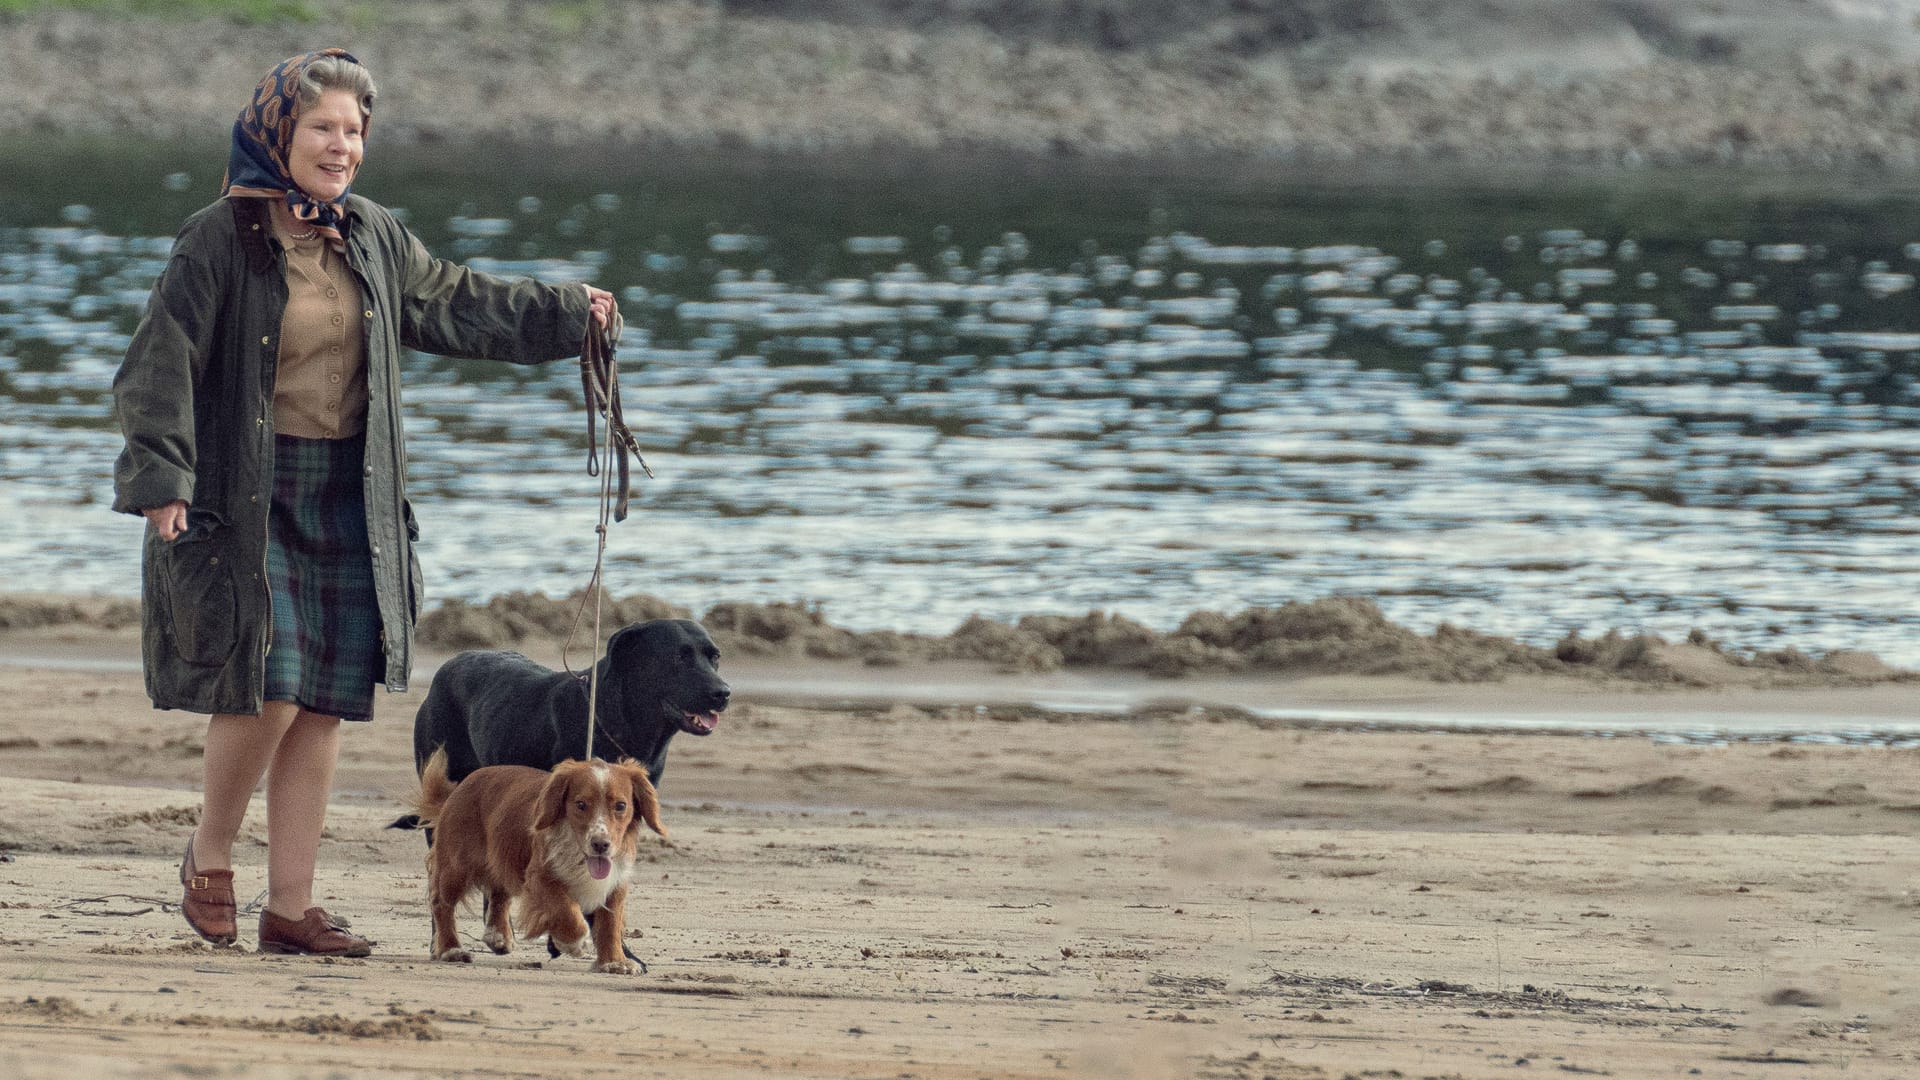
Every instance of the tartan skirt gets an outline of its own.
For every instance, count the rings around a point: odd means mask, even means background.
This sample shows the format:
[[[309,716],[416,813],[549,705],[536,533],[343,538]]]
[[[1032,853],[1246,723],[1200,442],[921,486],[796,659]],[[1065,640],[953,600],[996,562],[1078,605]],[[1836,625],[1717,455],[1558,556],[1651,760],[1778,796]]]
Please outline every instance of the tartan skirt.
[[[364,438],[312,439],[277,434],[267,559],[272,633],[266,659],[266,701],[291,701],[310,712],[359,722],[371,719],[374,685],[382,680],[384,664],[363,486]]]

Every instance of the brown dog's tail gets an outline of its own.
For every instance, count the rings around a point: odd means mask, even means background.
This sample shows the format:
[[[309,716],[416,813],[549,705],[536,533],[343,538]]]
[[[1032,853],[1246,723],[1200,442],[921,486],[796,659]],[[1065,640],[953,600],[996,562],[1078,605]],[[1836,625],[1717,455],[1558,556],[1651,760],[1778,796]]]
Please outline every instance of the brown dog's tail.
[[[415,827],[432,828],[456,786],[447,776],[447,755],[442,747],[434,751],[421,772],[419,789],[411,801],[415,819]]]

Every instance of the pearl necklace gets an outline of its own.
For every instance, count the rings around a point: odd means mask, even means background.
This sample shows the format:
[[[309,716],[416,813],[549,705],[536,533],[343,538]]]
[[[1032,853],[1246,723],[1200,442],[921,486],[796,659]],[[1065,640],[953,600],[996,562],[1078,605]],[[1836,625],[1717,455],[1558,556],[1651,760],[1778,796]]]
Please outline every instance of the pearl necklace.
[[[299,234],[288,233],[289,237],[296,241],[304,241],[314,239],[317,235],[317,228],[309,228],[305,233]]]

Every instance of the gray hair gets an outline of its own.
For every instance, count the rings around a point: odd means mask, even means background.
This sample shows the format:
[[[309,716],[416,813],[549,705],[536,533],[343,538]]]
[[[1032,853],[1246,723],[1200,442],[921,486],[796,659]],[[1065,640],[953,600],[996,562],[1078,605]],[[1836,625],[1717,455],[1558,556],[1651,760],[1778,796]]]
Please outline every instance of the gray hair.
[[[321,56],[301,69],[296,96],[299,109],[303,111],[317,105],[323,92],[343,90],[353,94],[360,104],[363,120],[370,120],[377,91],[370,73],[365,66],[338,56]]]

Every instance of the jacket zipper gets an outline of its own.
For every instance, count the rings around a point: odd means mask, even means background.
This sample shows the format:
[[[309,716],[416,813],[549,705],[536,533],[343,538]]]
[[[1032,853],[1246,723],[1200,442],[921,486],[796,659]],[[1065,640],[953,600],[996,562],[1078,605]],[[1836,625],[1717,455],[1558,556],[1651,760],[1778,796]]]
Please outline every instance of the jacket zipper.
[[[405,535],[406,525],[404,498],[405,450],[401,437],[398,380],[398,358],[387,367],[385,393],[387,401],[388,438],[400,469],[392,479],[392,520],[397,526],[387,557],[386,572],[391,579],[395,573],[393,567],[398,566],[399,594],[405,616],[410,614],[412,605],[409,542]],[[379,641],[384,662],[381,682],[391,692],[398,692],[401,683],[394,677],[396,644],[387,635],[385,613],[379,610],[379,560],[375,558],[375,608],[380,620]],[[361,248],[350,238],[343,260],[349,272],[355,277],[366,311],[373,311],[376,305],[376,293],[358,264]],[[369,368],[369,415],[375,412],[372,401],[372,319],[363,318],[360,325],[364,349]],[[370,463],[363,465],[363,490],[371,476]],[[369,520],[369,536],[374,531]]]
[[[262,451],[268,477],[264,543],[261,547],[261,586],[265,602],[264,607],[266,614],[259,657],[260,663],[260,676],[258,680],[260,706],[264,708],[267,659],[272,649],[274,636],[274,622],[269,550],[272,542],[272,495],[275,457],[271,430],[263,423],[262,436],[267,442]],[[278,344],[270,360],[269,374],[277,379]],[[276,254],[283,281],[286,273],[285,252]],[[272,414],[272,398],[269,390],[263,411],[263,419]],[[281,321],[284,321],[284,303]]]

